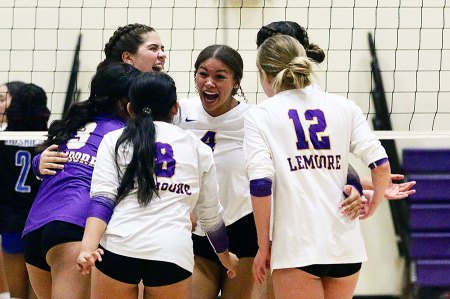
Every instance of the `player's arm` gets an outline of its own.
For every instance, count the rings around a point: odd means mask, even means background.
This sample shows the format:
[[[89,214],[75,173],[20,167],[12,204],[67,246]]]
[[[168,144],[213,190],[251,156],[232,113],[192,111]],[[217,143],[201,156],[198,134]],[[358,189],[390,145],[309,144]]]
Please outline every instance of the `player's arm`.
[[[235,254],[228,251],[229,246],[227,233],[223,218],[223,208],[219,200],[219,188],[216,175],[216,169],[213,160],[211,149],[200,141],[200,140],[193,136],[198,145],[199,166],[198,168],[201,174],[200,193],[195,209],[197,212],[202,229],[205,233],[218,257],[223,266],[227,269],[227,274],[229,278],[234,278],[237,274],[238,264],[239,260]]]
[[[257,282],[262,283],[267,272],[270,267],[271,250],[270,235],[270,227],[271,205],[272,191],[271,193],[272,182],[269,178],[250,180],[250,189],[253,212],[257,233],[258,251],[253,264],[253,276]]]
[[[77,266],[79,270],[82,274],[89,274],[90,270],[94,267],[97,260],[101,262],[101,255],[103,254],[103,250],[98,247],[100,241],[103,234],[106,229],[107,225],[102,219],[94,217],[88,217],[82,241],[79,255],[77,259]]]
[[[89,205],[85,230],[81,244],[80,253],[77,262],[78,268],[82,274],[88,274],[91,268],[95,266],[95,260],[101,261],[102,250],[98,248],[101,239],[113,214],[115,205],[115,200],[117,196],[117,191],[120,183],[115,161],[115,145],[117,140],[107,134],[100,144],[97,153],[97,160],[93,171],[90,192],[91,198]]]
[[[254,218],[257,231],[258,251],[255,257],[252,270],[254,278],[257,282],[262,283],[266,274],[270,267],[271,252],[270,233],[271,204],[272,196],[272,181],[275,171],[270,149],[268,146],[258,125],[259,119],[265,118],[264,111],[251,110],[246,116],[244,123],[244,151],[250,184],[250,191]],[[263,115],[258,115],[261,111]]]
[[[386,159],[382,159],[382,161],[378,163],[371,163],[376,165],[371,168],[372,179],[373,185],[373,194],[371,200],[367,202],[367,206],[366,213],[360,218],[364,219],[369,217],[374,214],[375,211],[381,202],[385,199],[384,196],[385,191],[388,187],[391,181],[390,168],[390,164],[387,158]]]

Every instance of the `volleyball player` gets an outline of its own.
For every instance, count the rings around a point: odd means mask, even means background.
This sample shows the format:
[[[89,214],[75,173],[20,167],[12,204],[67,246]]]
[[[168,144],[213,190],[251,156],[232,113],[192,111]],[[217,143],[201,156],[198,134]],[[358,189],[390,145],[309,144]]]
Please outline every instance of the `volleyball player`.
[[[211,45],[201,51],[195,63],[195,83],[199,95],[193,99],[184,99],[180,101],[180,112],[176,123],[183,128],[191,131],[200,139],[212,149],[217,170],[221,203],[224,207],[224,220],[228,233],[231,251],[237,254],[240,259],[238,275],[236,279],[231,280],[225,275],[226,271],[217,259],[207,239],[199,227],[193,234],[195,265],[193,276],[193,298],[216,298],[220,291],[222,298],[264,298],[271,297],[271,293],[265,286],[257,285],[252,276],[251,269],[257,250],[256,230],[253,217],[247,176],[242,146],[244,136],[243,127],[244,116],[252,106],[236,100],[236,93],[243,94],[240,84],[243,74],[243,62],[239,53],[226,45]],[[347,214],[350,218],[358,217],[359,213],[360,202],[357,192],[353,189],[354,193],[344,205],[351,204]]]
[[[369,205],[368,216],[372,215],[383,199],[384,193],[390,181],[390,167],[385,150],[370,129],[360,109],[352,102],[342,97],[330,94],[311,87],[312,65],[300,43],[290,36],[276,35],[266,40],[259,48],[257,54],[257,64],[263,89],[269,99],[249,111],[245,119],[245,132],[244,147],[251,186],[252,202],[258,236],[259,249],[253,267],[254,278],[261,282],[265,275],[270,261],[276,298],[351,298],[355,288],[361,263],[367,259],[358,221],[350,221],[341,215],[336,207],[342,199],[342,189],[347,175],[349,151],[353,153],[371,167],[374,193]],[[273,197],[273,238],[269,238],[272,193]]]
[[[142,280],[145,287],[144,298],[191,298],[191,275],[194,265],[191,232],[190,212],[195,207],[202,225],[219,259],[228,270],[228,276],[233,278],[236,274],[238,260],[235,255],[228,252],[228,242],[218,195],[218,187],[211,150],[191,133],[171,124],[173,116],[177,114],[178,107],[175,82],[165,73],[142,73],[133,83],[130,89],[128,110],[131,116],[126,127],[107,134],[101,143],[92,179],[90,212],[78,262],[80,270],[87,274],[96,259],[102,258],[96,265],[100,271],[95,271],[92,277],[92,298],[138,298],[138,284]]]
[[[11,81],[13,82],[6,83],[0,86],[0,132],[6,129],[7,125],[6,110],[9,106],[12,98],[16,90],[16,83],[18,83],[17,86],[25,84],[23,82],[17,81]],[[9,298],[9,294],[4,265],[3,257],[1,247],[0,248],[0,299],[5,299],[2,297]],[[1,245],[1,239],[0,242]]]
[[[54,121],[49,128],[48,137],[43,146],[56,145],[59,151],[66,154],[67,164],[53,176],[44,175],[39,191],[29,213],[23,233],[23,238],[25,246],[25,259],[33,288],[39,298],[66,298],[67,294],[72,298],[89,298],[89,276],[82,276],[77,270],[74,263],[79,253],[90,199],[89,192],[92,173],[97,154],[98,145],[107,132],[123,127],[128,115],[126,109],[128,90],[132,79],[140,73],[137,69],[127,63],[110,64],[96,73],[91,82],[91,90],[89,98],[85,101],[73,103],[63,120]],[[36,158],[33,162],[40,162]]]
[[[112,63],[119,62],[124,62],[132,65],[143,72],[150,71],[162,71],[164,67],[166,56],[159,34],[152,27],[142,24],[134,23],[119,27],[113,34],[105,45],[104,50],[105,58],[97,67],[98,70]],[[58,169],[63,169],[63,163],[66,161],[64,153],[58,152],[53,145],[41,153],[39,164],[39,171],[40,175],[54,175]]]
[[[0,86],[0,131],[2,131],[6,129],[7,124],[7,120],[6,111],[15,95],[18,89],[24,85],[25,83],[21,81],[12,81],[4,84]]]
[[[21,235],[28,214],[39,187],[40,182],[30,171],[32,158],[37,154],[40,140],[6,140],[0,142],[0,155],[2,159],[0,166],[0,219],[0,232],[2,236],[2,248],[4,255],[5,272],[11,297],[16,298],[35,298],[34,294],[30,285],[24,258],[24,250]],[[46,131],[50,112],[47,106],[47,97],[45,91],[37,85],[21,83],[19,88],[14,92],[14,98],[6,112],[8,123],[6,131]]]
[[[325,53],[318,45],[311,43],[306,29],[297,23],[292,21],[276,21],[261,27],[257,34],[256,46],[258,47],[269,37],[280,34],[288,35],[298,40],[304,48],[308,58],[315,63],[319,64],[325,60]],[[389,200],[396,200],[403,199],[416,192],[413,188],[416,183],[415,181],[402,183],[398,184],[391,183],[385,193],[385,198]],[[365,203],[361,212],[361,217],[364,218],[365,208],[367,208],[367,204],[373,194],[372,190],[373,186],[371,179],[367,177],[361,177],[360,182],[364,190],[364,196],[363,200]],[[351,165],[349,166],[349,172],[348,181],[353,180],[359,176]],[[391,181],[400,181],[404,179],[404,176],[400,174],[391,174]],[[318,84],[312,84],[313,87],[319,88]]]

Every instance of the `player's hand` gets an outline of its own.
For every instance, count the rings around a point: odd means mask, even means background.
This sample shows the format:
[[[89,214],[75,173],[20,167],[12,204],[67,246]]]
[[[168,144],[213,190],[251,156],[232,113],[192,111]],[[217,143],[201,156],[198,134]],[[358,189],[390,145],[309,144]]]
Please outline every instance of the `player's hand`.
[[[354,187],[350,185],[346,185],[343,191],[347,198],[341,201],[339,205],[342,215],[346,216],[352,220],[356,219],[360,214],[362,207],[363,209],[363,204],[361,195],[359,193]]]
[[[259,248],[257,253],[254,259],[252,270],[255,281],[261,284],[264,280],[268,270],[269,271],[270,271],[270,267],[271,251],[270,247],[266,248]]]
[[[223,252],[218,254],[219,259],[224,267],[228,269],[227,272],[227,276],[232,279],[236,277],[237,273],[238,265],[239,261],[238,257],[234,254],[227,250]]]
[[[95,263],[98,259],[99,262],[103,261],[101,256],[105,253],[102,249],[98,248],[92,252],[80,252],[80,253],[77,259],[77,267],[80,272],[85,275],[90,273],[91,268],[95,267]]]
[[[397,184],[391,182],[389,186],[386,190],[384,195],[386,199],[391,200],[396,200],[403,199],[416,192],[416,190],[414,189],[410,189],[417,183],[414,181],[410,181],[412,182],[408,182]],[[398,174],[391,174],[391,179],[392,181],[401,180],[404,178],[404,175]]]
[[[363,190],[362,204],[359,216],[360,219],[366,219],[367,217],[369,205],[369,201],[370,201],[373,195],[373,190]]]
[[[58,145],[51,145],[42,152],[40,157],[39,166],[39,171],[41,175],[55,175],[57,170],[62,170],[64,167],[64,163],[68,162],[67,154],[63,152],[58,152]]]

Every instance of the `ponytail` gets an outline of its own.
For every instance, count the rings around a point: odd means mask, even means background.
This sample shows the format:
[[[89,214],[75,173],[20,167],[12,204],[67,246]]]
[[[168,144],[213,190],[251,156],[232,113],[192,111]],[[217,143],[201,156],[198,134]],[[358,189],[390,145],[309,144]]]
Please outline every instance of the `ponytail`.
[[[118,190],[117,205],[129,193],[134,186],[135,179],[138,186],[137,196],[139,204],[143,206],[147,205],[153,197],[153,193],[158,194],[154,177],[156,145],[155,146],[156,136],[156,130],[152,115],[142,112],[135,117],[129,120],[127,126],[123,131],[116,144],[115,151],[117,157],[120,150],[132,150],[133,154],[130,162],[127,166],[125,173],[124,173]],[[120,169],[117,159],[116,160],[117,169]]]
[[[175,83],[171,77],[165,73],[155,72],[147,72],[139,75],[133,82],[130,88],[129,96],[130,102],[130,107],[134,115],[128,122],[127,126],[123,131],[116,144],[115,151],[115,160],[121,181],[118,191],[117,204],[127,196],[135,187],[135,181],[137,184],[137,196],[139,204],[143,206],[148,205],[156,193],[158,197],[158,192],[155,173],[157,148],[156,145],[156,130],[154,121],[158,121],[171,122],[173,116],[170,111],[176,104],[177,99]],[[119,165],[119,153],[126,153],[128,150],[133,152],[131,161],[126,166],[126,170],[122,173],[123,166]]]

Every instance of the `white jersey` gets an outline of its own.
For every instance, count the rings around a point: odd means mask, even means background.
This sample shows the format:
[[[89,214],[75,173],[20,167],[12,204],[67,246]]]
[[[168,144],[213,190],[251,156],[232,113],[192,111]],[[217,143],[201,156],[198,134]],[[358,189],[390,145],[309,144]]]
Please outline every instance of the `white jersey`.
[[[149,260],[165,261],[174,263],[187,270],[192,272],[194,264],[191,231],[190,213],[195,206],[206,232],[213,232],[223,224],[222,215],[223,210],[218,199],[218,187],[212,153],[210,149],[191,133],[183,130],[176,126],[163,122],[155,121],[157,135],[156,140],[157,149],[155,173],[159,197],[154,196],[148,206],[140,206],[137,200],[137,189],[135,188],[115,207],[110,221],[100,243],[103,247],[112,252],[121,255]],[[118,188],[120,184],[120,179],[115,162],[115,146],[123,128],[107,134],[102,141],[99,148],[92,179],[91,197],[100,196],[112,199],[116,198]],[[122,174],[131,160],[133,151],[131,146],[122,145],[119,149],[118,165]]]
[[[192,99],[184,99],[179,101],[180,107],[180,112],[177,125],[192,132],[201,140],[213,150],[214,159],[217,170],[217,176],[219,184],[219,198],[224,209],[224,221],[227,226],[233,223],[252,212],[248,179],[243,152],[244,124],[244,116],[252,105],[241,103],[229,111],[222,115],[215,117],[208,114],[202,106],[200,98],[198,96]],[[200,229],[194,233],[203,235]]]
[[[271,265],[272,269],[299,267],[314,264],[355,263],[367,260],[364,243],[360,230],[359,220],[350,220],[341,214],[338,206],[343,197],[343,188],[346,182],[349,152],[353,153],[368,165],[373,162],[387,157],[386,152],[370,129],[359,107],[353,102],[345,98],[327,93],[313,87],[308,87],[302,90],[290,90],[281,92],[258,105],[247,113],[245,120],[245,131],[244,150],[250,180],[271,178],[273,188],[273,225]]]

